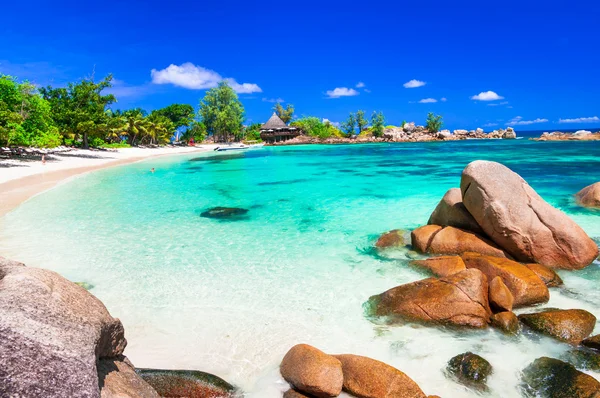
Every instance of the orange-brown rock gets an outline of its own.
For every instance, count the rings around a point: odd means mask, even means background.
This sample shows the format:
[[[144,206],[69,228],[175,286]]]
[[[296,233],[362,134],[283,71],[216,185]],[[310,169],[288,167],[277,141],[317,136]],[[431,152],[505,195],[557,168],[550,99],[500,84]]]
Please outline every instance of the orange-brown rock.
[[[487,279],[483,273],[475,269],[466,270],[440,279],[430,278],[396,287],[369,299],[369,304],[374,314],[378,316],[387,316],[394,320],[414,320],[429,323],[435,323],[483,328],[487,327],[491,312],[488,301],[488,286]]]
[[[541,279],[532,271],[524,265],[508,259],[490,256],[486,256],[475,253],[465,253],[462,257],[468,269],[473,268],[481,270],[487,277],[490,281],[499,276],[512,294],[514,299],[513,306],[515,307],[531,305],[539,303],[546,303],[549,299],[549,292],[547,287]]]
[[[342,364],[344,379],[343,390],[357,397],[368,398],[385,398],[389,397],[404,398],[425,398],[426,396],[416,383],[409,377],[398,369],[379,361],[366,357],[355,355],[344,354],[335,356]]]
[[[404,231],[396,229],[385,233],[380,236],[377,241],[375,246],[380,249],[388,248],[399,247],[405,246],[406,243],[404,237]]]
[[[469,164],[463,171],[461,181],[461,189],[464,205],[489,238],[520,262],[543,264],[552,268],[567,269],[580,269],[589,265],[598,255],[598,246],[578,225],[565,214],[547,203],[517,174],[499,163],[479,160]]]
[[[508,288],[504,283],[500,276],[497,276],[489,282],[489,298],[490,306],[495,312],[499,312],[512,311],[514,299],[512,294]]]
[[[459,188],[452,188],[446,192],[442,199],[434,210],[429,219],[428,224],[431,225],[450,226],[470,231],[480,235],[484,235],[484,233],[471,214],[467,210],[462,202],[462,196]]]
[[[309,396],[301,393],[295,390],[291,389],[289,390],[288,390],[283,394],[283,398],[310,398]]]
[[[438,277],[445,277],[465,270],[466,268],[465,264],[460,256],[441,256],[437,257],[433,257],[425,260],[414,260],[409,264],[426,270]]]
[[[491,324],[498,329],[506,333],[511,334],[517,334],[520,329],[520,325],[517,316],[513,312],[505,311],[507,312],[502,312],[492,315],[491,320]]]
[[[519,320],[534,331],[541,333],[559,340],[578,345],[593,332],[596,322],[596,317],[587,311],[579,309],[571,309],[567,310],[555,309],[549,309],[538,313],[522,314],[518,316]]]
[[[575,195],[578,203],[583,206],[588,207],[600,208],[600,181],[584,188]]]
[[[560,277],[554,270],[540,264],[530,263],[525,263],[524,265],[540,277],[547,287],[555,287],[560,286],[564,283]]]
[[[214,375],[200,371],[190,370],[139,369],[135,372],[158,393],[157,396],[164,397],[208,398],[233,398],[238,396],[236,388],[224,380]],[[120,394],[111,395],[107,393],[106,397],[138,397],[134,395]],[[140,397],[145,396],[151,397],[151,395],[139,395]]]
[[[591,337],[590,337],[582,341],[582,345],[596,350],[600,350],[600,335],[596,335]]]
[[[280,367],[280,371],[283,378],[291,384],[293,388],[301,392],[318,397],[336,397],[341,393],[343,384],[343,375],[341,363],[338,359],[326,354],[314,347],[304,344],[299,344],[290,349],[283,359]]]
[[[414,250],[424,253],[426,252],[435,234],[443,228],[441,226],[433,225],[426,225],[416,229],[411,232],[411,242]]]
[[[502,257],[506,257],[506,254],[492,242],[471,232],[452,227],[442,227],[434,225],[428,225],[414,230],[411,236],[414,249],[423,253],[454,255],[459,255],[465,252],[475,252],[488,255]]]

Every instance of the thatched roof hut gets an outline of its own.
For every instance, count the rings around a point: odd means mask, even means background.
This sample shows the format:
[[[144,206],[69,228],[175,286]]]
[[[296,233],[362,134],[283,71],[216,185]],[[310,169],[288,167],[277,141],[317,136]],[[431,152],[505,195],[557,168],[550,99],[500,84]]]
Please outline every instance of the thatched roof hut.
[[[285,124],[278,115],[274,112],[267,122],[261,126],[260,133],[261,139],[267,143],[271,143],[275,142],[284,141],[295,137],[301,134],[301,130],[297,129],[296,127],[292,127]]]

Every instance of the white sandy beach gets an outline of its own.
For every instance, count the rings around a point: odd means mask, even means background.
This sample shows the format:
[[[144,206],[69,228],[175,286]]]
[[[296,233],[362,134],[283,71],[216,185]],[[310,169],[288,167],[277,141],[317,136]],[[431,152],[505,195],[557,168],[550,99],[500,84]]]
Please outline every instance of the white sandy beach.
[[[53,187],[58,183],[68,178],[81,174],[108,167],[131,163],[153,157],[208,151],[214,149],[215,145],[200,145],[193,147],[128,148],[104,151],[75,149],[65,152],[47,155],[45,163],[39,158],[29,159],[12,158],[8,159],[0,159],[0,216],[1,216],[31,197]]]

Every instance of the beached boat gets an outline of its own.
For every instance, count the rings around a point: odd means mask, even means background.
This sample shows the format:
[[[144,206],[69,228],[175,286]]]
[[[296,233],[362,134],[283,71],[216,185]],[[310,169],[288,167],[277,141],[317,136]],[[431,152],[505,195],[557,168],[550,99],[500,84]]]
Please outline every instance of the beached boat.
[[[250,146],[243,144],[237,144],[233,145],[219,146],[214,149],[214,151],[224,151],[241,150],[245,150],[250,148]]]

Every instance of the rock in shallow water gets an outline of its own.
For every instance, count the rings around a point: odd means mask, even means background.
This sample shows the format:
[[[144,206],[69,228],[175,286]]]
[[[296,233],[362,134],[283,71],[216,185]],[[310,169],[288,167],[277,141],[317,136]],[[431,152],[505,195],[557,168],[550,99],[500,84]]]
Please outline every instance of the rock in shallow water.
[[[489,300],[491,308],[496,312],[512,311],[514,299],[512,294],[501,278],[498,276],[494,277],[489,284]]]
[[[343,371],[343,389],[354,396],[368,398],[384,398],[388,397],[403,398],[425,398],[426,396],[417,384],[409,377],[398,369],[379,361],[366,357],[355,355],[345,354],[334,356],[341,362]]]
[[[159,394],[146,382],[137,374],[133,366],[125,356],[114,357],[99,360],[97,366],[99,383],[101,398],[113,398],[117,397],[138,398],[160,398]]]
[[[434,210],[429,219],[428,225],[432,225],[449,226],[470,231],[479,235],[483,235],[484,233],[471,214],[467,210],[462,202],[462,196],[459,188],[452,188],[446,192],[442,199]]]
[[[598,247],[577,224],[564,213],[545,202],[520,176],[501,164],[487,161],[476,161],[469,164],[463,171],[460,184],[464,206],[493,241],[521,262],[536,263],[559,269],[581,269],[590,264],[598,255]]]
[[[600,335],[596,335],[591,337],[590,337],[582,341],[582,345],[596,350],[600,350]]]
[[[545,283],[547,287],[557,287],[563,285],[563,282],[559,275],[553,270],[540,264],[530,263],[525,263],[527,264],[522,264],[535,273]]]
[[[600,182],[591,185],[584,188],[576,194],[576,199],[579,204],[585,207],[600,208]]]
[[[466,353],[455,356],[448,363],[447,368],[447,372],[460,383],[467,386],[482,390],[487,388],[485,384],[488,376],[492,373],[492,367],[490,363],[480,356],[467,351]]]
[[[376,296],[372,296],[367,303],[367,308],[376,316],[389,317],[392,322],[398,318],[402,320],[482,328],[487,327],[491,312],[488,301],[488,286],[487,279],[481,271],[474,269],[463,271],[441,279],[430,278],[396,287]]]
[[[474,252],[493,256],[506,257],[506,254],[492,242],[471,232],[452,227],[442,227],[435,225],[428,225],[416,229],[412,232],[411,236],[413,248],[418,251],[425,253],[435,254],[458,255],[467,252]]]
[[[428,271],[438,277],[444,277],[466,270],[466,266],[460,256],[440,256],[438,257],[434,257],[424,260],[414,260],[410,262],[411,265]]]
[[[283,359],[280,366],[280,372],[283,377],[292,387],[301,392],[318,397],[336,397],[341,393],[344,379],[343,375],[341,362],[333,356],[328,355],[314,347],[304,344],[298,344],[290,349]]]
[[[199,371],[187,370],[136,369],[136,373],[146,382],[162,397],[214,398],[231,398],[235,397],[237,392],[236,388],[222,379],[211,374]]]
[[[515,335],[519,333],[520,329],[520,325],[517,316],[512,312],[507,311],[491,315],[491,325],[505,333]]]
[[[484,273],[490,281],[499,276],[512,294],[514,299],[513,303],[514,307],[524,306],[541,303],[546,303],[549,299],[549,292],[547,287],[544,283],[533,271],[521,264],[508,259],[491,256],[486,256],[475,253],[465,253],[462,257],[468,269],[476,268]]]
[[[520,321],[533,330],[556,339],[573,344],[580,344],[585,338],[591,334],[594,329],[596,322],[596,317],[587,311],[579,309],[571,309],[567,310],[555,309],[549,309],[536,313],[522,314],[518,317]]]
[[[406,243],[404,237],[405,232],[401,230],[396,229],[385,233],[380,236],[377,241],[375,245],[377,248],[381,249],[399,247],[403,247]]]
[[[577,370],[574,366],[556,359],[546,357],[542,357],[537,359],[523,371],[522,379],[523,383],[522,387],[528,395],[543,398],[600,398],[600,383],[595,378]]]
[[[229,219],[239,217],[244,215],[248,213],[248,209],[239,208],[219,207],[215,207],[205,211],[201,213],[201,217],[211,218],[218,219]]]

